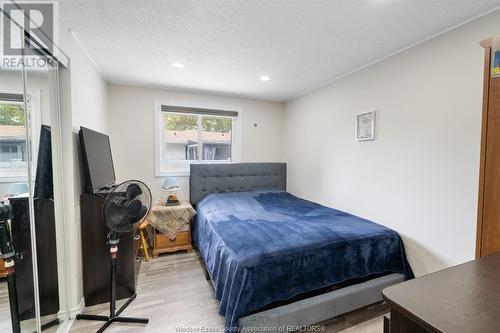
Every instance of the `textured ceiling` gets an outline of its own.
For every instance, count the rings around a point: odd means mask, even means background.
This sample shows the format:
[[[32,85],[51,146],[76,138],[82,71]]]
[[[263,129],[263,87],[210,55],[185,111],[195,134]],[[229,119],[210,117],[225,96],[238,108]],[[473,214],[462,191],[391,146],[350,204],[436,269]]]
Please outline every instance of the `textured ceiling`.
[[[281,101],[289,100],[319,85],[488,11],[500,5],[500,0],[337,0],[263,1],[254,0],[212,1],[107,0],[65,0],[60,2],[61,20],[73,30],[108,82],[202,91],[245,97]],[[174,61],[186,65],[181,69],[171,67]],[[263,83],[259,78],[265,74],[271,79]]]

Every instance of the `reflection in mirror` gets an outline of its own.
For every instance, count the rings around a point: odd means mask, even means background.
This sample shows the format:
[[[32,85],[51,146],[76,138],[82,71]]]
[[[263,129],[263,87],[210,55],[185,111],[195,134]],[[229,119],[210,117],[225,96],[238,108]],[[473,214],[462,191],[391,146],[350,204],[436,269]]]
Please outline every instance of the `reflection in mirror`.
[[[36,254],[38,270],[38,290],[40,297],[40,318],[42,330],[59,324],[60,320],[58,316],[61,310],[60,299],[64,295],[60,293],[58,262],[57,234],[55,208],[53,174],[52,123],[53,109],[58,108],[58,104],[53,97],[53,90],[58,88],[53,79],[57,76],[57,66],[51,66],[48,62],[36,62],[47,65],[41,68],[25,67],[25,73],[27,98],[30,103],[30,111],[33,116],[31,125],[32,131],[32,141],[34,180],[33,189],[34,193],[33,197],[36,241]]]
[[[8,215],[2,213],[0,224],[2,260],[0,262],[0,332],[32,332],[36,329],[35,302],[34,290],[31,285],[34,278],[31,260],[32,255],[30,234],[29,203],[29,159],[27,133],[28,122],[25,112],[23,70],[17,63],[2,62],[0,70],[0,197],[2,208],[10,210]],[[17,29],[19,39],[21,43],[21,30]]]
[[[0,332],[56,332],[59,324],[67,319],[66,283],[64,277],[64,223],[60,213],[62,209],[61,190],[62,184],[58,181],[54,187],[53,169],[60,170],[61,155],[54,132],[59,133],[58,68],[57,62],[44,56],[32,55],[28,56],[42,61],[27,61],[27,55],[16,57],[24,60],[25,67],[21,61],[8,62],[2,61],[0,65],[0,203],[0,247],[3,260],[0,261]],[[17,27],[19,34],[19,43],[23,46],[22,32],[17,26],[12,25],[13,32]],[[9,211],[8,216],[2,212]]]

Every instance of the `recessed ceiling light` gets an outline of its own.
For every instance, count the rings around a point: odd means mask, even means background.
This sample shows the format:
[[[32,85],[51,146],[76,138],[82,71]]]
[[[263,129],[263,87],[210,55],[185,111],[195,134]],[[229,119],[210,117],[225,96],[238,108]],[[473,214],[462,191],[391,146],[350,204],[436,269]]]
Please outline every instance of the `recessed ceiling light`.
[[[177,68],[184,68],[184,64],[178,62],[174,62],[173,64],[172,62],[172,67]]]
[[[260,79],[262,81],[269,81],[270,80],[269,76],[261,76]]]

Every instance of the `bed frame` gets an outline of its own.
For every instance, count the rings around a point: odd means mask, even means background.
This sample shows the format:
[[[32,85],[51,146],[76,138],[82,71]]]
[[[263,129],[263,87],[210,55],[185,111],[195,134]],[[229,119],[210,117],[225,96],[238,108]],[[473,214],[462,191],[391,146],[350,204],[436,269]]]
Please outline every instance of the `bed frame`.
[[[401,274],[389,274],[383,276],[307,298],[291,303],[248,315],[239,319],[239,325],[242,332],[255,332],[255,327],[267,327],[266,332],[287,332],[295,330],[301,326],[312,325],[365,306],[382,301],[382,289],[405,280],[405,276]],[[286,190],[286,163],[232,163],[230,164],[192,164],[190,171],[190,200],[194,207],[204,197],[210,193],[233,192],[271,189],[278,190]],[[205,270],[204,259],[200,259]],[[206,279],[210,278],[206,272]]]
[[[192,164],[190,170],[190,202],[195,205],[208,194],[226,192],[237,192],[259,190],[267,190],[271,189],[278,190],[286,190],[286,163],[234,163],[230,164]]]

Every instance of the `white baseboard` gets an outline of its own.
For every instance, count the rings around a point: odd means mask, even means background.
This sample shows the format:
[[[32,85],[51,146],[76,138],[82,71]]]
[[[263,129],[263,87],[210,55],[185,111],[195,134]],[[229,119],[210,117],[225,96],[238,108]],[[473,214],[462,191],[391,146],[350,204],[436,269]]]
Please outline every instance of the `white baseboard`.
[[[58,328],[56,333],[69,333],[72,326],[75,320],[76,315],[82,313],[85,307],[84,298],[82,298],[78,305],[75,307],[69,310],[69,317],[64,321],[62,323]],[[57,314],[59,318],[65,318],[68,312],[66,311],[61,311]]]
[[[75,319],[71,318],[69,318],[61,324],[58,328],[56,333],[69,333]]]
[[[83,297],[77,307],[70,309],[69,316],[71,319],[74,319],[78,313],[79,314],[82,313],[85,307],[85,302]]]

